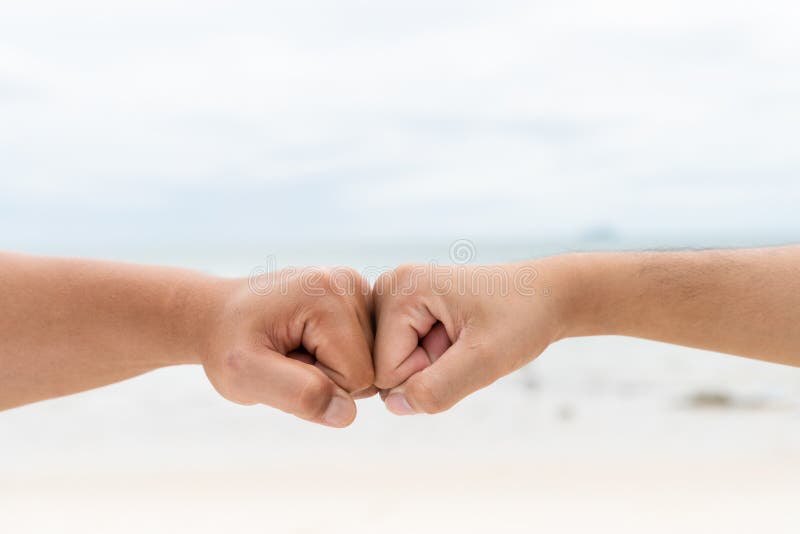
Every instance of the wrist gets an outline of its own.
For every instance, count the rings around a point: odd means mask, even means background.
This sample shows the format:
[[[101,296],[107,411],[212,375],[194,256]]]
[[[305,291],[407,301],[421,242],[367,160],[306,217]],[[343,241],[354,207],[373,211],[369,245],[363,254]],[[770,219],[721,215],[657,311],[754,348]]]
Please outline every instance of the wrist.
[[[602,305],[604,298],[601,293],[605,287],[603,280],[605,268],[602,254],[586,253],[572,253],[541,259],[541,270],[550,288],[550,297],[553,302],[553,313],[555,317],[556,339],[594,335],[598,335],[600,327],[598,320],[605,312]]]
[[[166,315],[171,321],[174,343],[171,353],[171,365],[186,364],[201,364],[228,296],[231,292],[233,280],[193,273],[193,276],[184,276],[173,285],[167,300]]]
[[[642,258],[641,254],[625,253],[576,253],[558,257],[561,267],[562,285],[566,294],[563,316],[564,326],[564,337],[576,337],[600,335],[630,335],[643,319],[642,301],[646,296],[646,290],[642,283]]]

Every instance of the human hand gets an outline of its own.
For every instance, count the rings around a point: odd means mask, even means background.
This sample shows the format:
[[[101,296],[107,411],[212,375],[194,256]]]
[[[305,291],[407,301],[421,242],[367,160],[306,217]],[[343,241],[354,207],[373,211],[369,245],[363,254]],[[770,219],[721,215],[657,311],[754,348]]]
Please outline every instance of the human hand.
[[[456,266],[406,265],[384,274],[377,280],[373,293],[377,323],[374,358],[377,387],[381,389],[387,408],[396,414],[435,413],[448,409],[466,396],[531,361],[561,335],[561,317],[564,301],[551,293],[555,271],[544,261],[485,266]]]
[[[307,420],[335,427],[345,427],[355,419],[356,409],[353,399],[374,394],[372,356],[371,300],[369,284],[353,269],[326,269],[310,268],[296,272],[285,270],[267,274],[257,279],[226,280],[216,289],[208,334],[205,340],[202,361],[209,380],[223,397],[241,404],[266,404]]]

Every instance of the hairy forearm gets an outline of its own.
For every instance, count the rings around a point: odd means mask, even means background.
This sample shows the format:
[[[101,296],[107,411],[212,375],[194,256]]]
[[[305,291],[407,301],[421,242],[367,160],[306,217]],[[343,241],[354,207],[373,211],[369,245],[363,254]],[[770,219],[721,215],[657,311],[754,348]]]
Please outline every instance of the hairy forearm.
[[[607,334],[633,336],[794,365],[800,365],[800,246],[761,249],[670,252],[572,254],[555,260],[554,264],[561,274],[562,286],[570,288],[566,299],[563,337]]]
[[[75,259],[58,259],[0,253],[0,409],[85,390],[121,380],[164,366],[197,362],[201,349],[200,344],[215,302],[214,279],[198,273],[177,269]]]

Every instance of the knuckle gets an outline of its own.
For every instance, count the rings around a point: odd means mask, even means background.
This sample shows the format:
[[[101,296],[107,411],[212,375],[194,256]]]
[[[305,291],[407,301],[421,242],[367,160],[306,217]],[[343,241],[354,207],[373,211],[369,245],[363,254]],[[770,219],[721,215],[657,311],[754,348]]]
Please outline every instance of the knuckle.
[[[331,297],[356,302],[364,302],[364,297],[370,295],[370,287],[368,282],[358,271],[351,267],[341,266],[339,267],[316,267],[305,269],[300,277],[301,286],[305,293],[311,296],[318,296]]]
[[[396,283],[396,270],[394,271],[386,271],[382,273],[377,277],[373,290],[373,294],[375,298],[387,296],[391,293]]]
[[[311,282],[312,286],[323,291],[327,294],[331,293],[333,289],[333,282],[334,278],[330,268],[314,268],[309,271],[311,274]]]
[[[369,354],[361,355],[359,351],[359,356],[342,361],[335,368],[335,377],[331,377],[339,386],[351,393],[357,392],[373,385],[375,378],[372,360]]]
[[[422,290],[424,290],[427,284],[426,279],[426,266],[418,264],[402,264],[391,271],[383,273],[376,282],[373,294],[375,299],[386,299],[395,302],[402,302],[411,299]]]
[[[332,274],[333,281],[337,283],[337,285],[343,286],[349,289],[349,294],[355,294],[362,290],[365,280],[357,270],[348,266],[340,266],[333,269]]]
[[[375,366],[377,367],[374,380],[376,387],[387,390],[397,387],[402,381],[398,376],[398,375],[395,371],[383,369],[382,366]]]
[[[375,385],[381,389],[391,389],[399,385],[402,381],[396,368],[392,364],[381,345],[376,343],[373,359],[373,380]]]
[[[302,270],[297,277],[297,282],[300,286],[300,290],[305,296],[318,297],[326,296],[332,293],[332,278],[330,269],[319,267],[310,267]]]
[[[362,367],[355,372],[353,376],[353,382],[351,392],[355,392],[363,390],[374,385],[375,379],[375,373],[372,365]]]
[[[402,286],[410,282],[415,277],[415,273],[419,271],[420,267],[419,265],[410,263],[406,263],[398,266],[394,271],[398,284]]]

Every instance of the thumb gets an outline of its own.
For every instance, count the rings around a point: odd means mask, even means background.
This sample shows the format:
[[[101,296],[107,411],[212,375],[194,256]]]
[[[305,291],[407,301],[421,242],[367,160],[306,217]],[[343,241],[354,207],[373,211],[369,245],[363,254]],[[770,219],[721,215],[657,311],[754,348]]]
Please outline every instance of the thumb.
[[[388,409],[398,415],[410,415],[416,413],[437,413],[447,410],[468,395],[492,383],[503,375],[499,368],[498,361],[483,344],[469,341],[466,336],[462,336],[451,346],[431,365],[409,377],[403,384],[391,390],[385,400]]]
[[[314,366],[267,349],[255,351],[240,351],[228,357],[223,378],[223,395],[231,400],[244,404],[264,404],[294,415],[303,419],[335,427],[344,427],[352,423],[356,414],[356,408],[353,399],[320,370]]]

